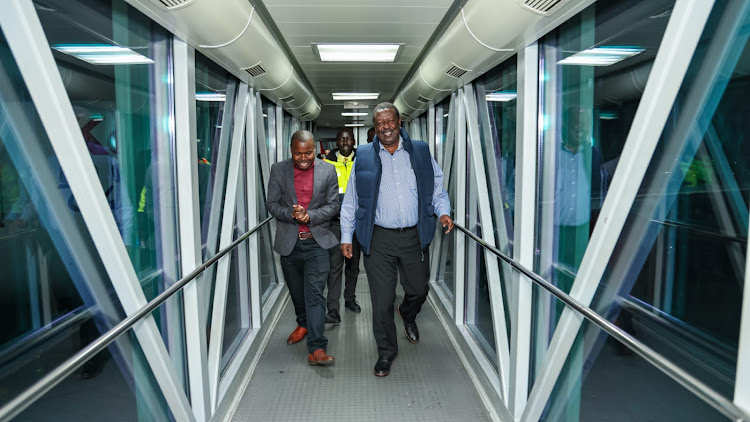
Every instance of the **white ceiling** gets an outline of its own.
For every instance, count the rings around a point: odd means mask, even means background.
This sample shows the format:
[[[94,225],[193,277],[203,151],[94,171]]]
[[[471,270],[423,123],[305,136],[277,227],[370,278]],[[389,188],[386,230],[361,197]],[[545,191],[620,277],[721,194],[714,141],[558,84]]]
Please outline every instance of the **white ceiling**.
[[[343,127],[344,123],[352,123],[354,118],[342,118],[343,101],[332,101],[331,92],[380,92],[378,100],[368,102],[370,111],[377,102],[392,101],[396,90],[453,2],[452,0],[381,0],[376,3],[370,0],[262,0],[321,101],[322,110],[315,122],[321,126]],[[316,58],[311,46],[315,43],[402,43],[403,47],[395,63],[340,63],[322,62]],[[365,125],[371,126],[371,115],[364,118]]]

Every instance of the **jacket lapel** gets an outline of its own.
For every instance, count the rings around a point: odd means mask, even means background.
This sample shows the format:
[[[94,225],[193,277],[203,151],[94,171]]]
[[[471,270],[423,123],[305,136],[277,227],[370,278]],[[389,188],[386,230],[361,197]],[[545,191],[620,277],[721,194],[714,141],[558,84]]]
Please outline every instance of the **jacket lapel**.
[[[286,171],[286,175],[285,179],[287,180],[289,190],[291,198],[293,204],[298,204],[298,200],[297,198],[294,180],[294,165],[291,159],[289,159]]]
[[[315,160],[314,177],[313,190],[310,205],[317,204],[318,193],[320,185],[322,182],[322,177],[321,173],[322,165],[322,161],[316,158]]]

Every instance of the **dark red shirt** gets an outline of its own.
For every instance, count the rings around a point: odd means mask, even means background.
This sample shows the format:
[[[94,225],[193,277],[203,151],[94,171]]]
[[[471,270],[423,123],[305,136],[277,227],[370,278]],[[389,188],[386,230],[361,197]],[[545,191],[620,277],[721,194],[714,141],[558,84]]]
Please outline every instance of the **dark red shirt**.
[[[294,185],[297,197],[298,204],[306,209],[308,209],[313,193],[314,177],[314,161],[308,170],[301,170],[294,165]],[[310,228],[305,224],[299,224],[299,232],[309,232]]]

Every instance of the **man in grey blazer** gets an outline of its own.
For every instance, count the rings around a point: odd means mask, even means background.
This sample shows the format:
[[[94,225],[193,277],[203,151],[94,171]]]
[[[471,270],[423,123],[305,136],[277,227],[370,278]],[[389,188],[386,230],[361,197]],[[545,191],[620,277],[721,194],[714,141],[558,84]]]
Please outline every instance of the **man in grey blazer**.
[[[324,335],[326,308],[326,299],[323,294],[329,271],[329,248],[338,244],[338,238],[328,229],[331,218],[338,215],[340,208],[336,170],[333,166],[315,157],[315,142],[311,132],[304,130],[293,133],[290,146],[292,158],[272,165],[267,197],[267,210],[278,220],[273,249],[281,255],[282,270],[295,308],[298,326],[288,338],[287,344],[299,343],[307,334],[308,360],[309,365],[333,365],[335,358],[326,354],[327,339]]]

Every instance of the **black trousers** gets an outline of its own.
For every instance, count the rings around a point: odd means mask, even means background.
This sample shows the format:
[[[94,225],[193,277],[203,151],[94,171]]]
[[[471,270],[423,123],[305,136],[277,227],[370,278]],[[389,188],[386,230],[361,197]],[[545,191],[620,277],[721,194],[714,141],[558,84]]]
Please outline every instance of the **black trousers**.
[[[295,247],[290,255],[281,257],[282,270],[294,305],[298,325],[308,329],[307,342],[308,352],[312,353],[319,349],[326,349],[328,339],[324,335],[326,308],[323,293],[329,270],[329,259],[328,250],[320,247],[314,239],[297,240]]]
[[[345,266],[345,276],[344,299],[346,301],[354,300],[356,297],[355,293],[358,275],[360,270],[359,266],[360,258],[360,247],[355,235],[352,244],[353,253],[352,258],[345,258],[341,252],[340,245],[335,246],[329,250],[330,266],[330,270],[327,283],[328,288],[327,299],[327,306],[328,310],[339,310],[342,284],[342,271]],[[338,237],[339,241],[341,237],[340,230],[340,223],[332,221],[329,229]]]
[[[379,356],[387,358],[395,357],[398,351],[394,313],[395,290],[398,270],[405,295],[400,307],[401,314],[405,321],[414,322],[429,292],[429,251],[422,251],[416,227],[398,231],[375,226],[371,243],[371,254],[363,256],[370,287],[373,313],[373,332],[378,348]]]

